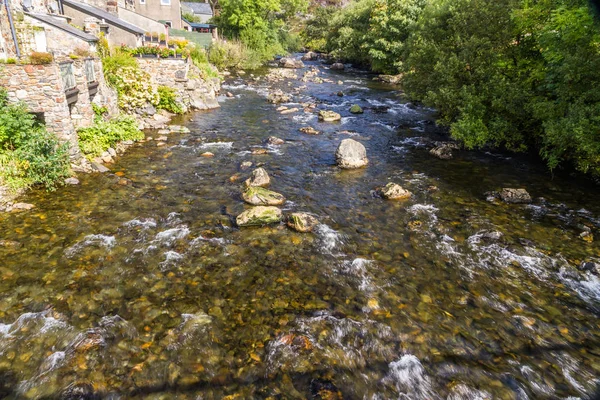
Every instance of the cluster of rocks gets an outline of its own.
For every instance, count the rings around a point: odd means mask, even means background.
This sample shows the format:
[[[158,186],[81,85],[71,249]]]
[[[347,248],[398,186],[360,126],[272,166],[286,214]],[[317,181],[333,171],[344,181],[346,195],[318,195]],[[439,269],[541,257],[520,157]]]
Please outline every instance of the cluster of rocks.
[[[292,96],[284,92],[280,89],[278,89],[274,91],[269,93],[267,97],[267,101],[270,103],[275,104],[286,103],[292,100]]]
[[[380,76],[374,78],[374,80],[375,80],[395,85],[400,83],[403,77],[402,73],[397,75],[378,75]]]
[[[266,82],[272,83],[281,82],[287,79],[298,79],[298,76],[295,71],[291,69],[275,68],[270,68],[268,73],[265,78]]]
[[[310,51],[306,53],[301,57],[302,62],[303,61],[316,61],[320,58],[320,54],[312,51]]]
[[[487,201],[494,202],[500,200],[506,203],[513,204],[524,204],[531,203],[532,199],[530,195],[526,189],[520,188],[503,188],[499,191],[492,191],[484,193]]]
[[[251,175],[244,183],[244,190],[242,194],[242,199],[253,207],[243,212],[236,217],[236,222],[239,227],[254,226],[258,226],[279,223],[285,219],[282,210],[277,207],[285,203],[286,198],[281,194],[265,188],[270,185],[271,180],[267,172],[264,168],[260,167],[252,171]],[[300,232],[310,232],[318,224],[318,220],[314,217],[306,213],[292,213],[287,217],[286,222],[289,227]]]
[[[443,142],[437,141],[433,143],[433,148],[430,149],[429,153],[440,159],[444,160],[448,160],[453,158],[453,150],[459,150],[461,146],[457,143],[453,142]]]

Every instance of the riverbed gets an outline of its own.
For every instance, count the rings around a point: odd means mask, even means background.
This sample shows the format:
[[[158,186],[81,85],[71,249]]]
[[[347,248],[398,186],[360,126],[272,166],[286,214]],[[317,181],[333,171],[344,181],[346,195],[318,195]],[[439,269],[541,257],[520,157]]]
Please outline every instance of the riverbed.
[[[189,128],[191,133],[172,133],[162,148],[153,140],[134,147],[110,166],[111,173],[79,176],[81,184],[51,193],[32,191],[22,200],[37,205],[34,210],[0,215],[0,398],[161,398],[382,399],[591,399],[600,396],[600,279],[595,271],[581,269],[582,262],[600,263],[600,187],[575,176],[550,174],[540,162],[527,156],[490,151],[454,151],[453,160],[441,160],[428,153],[433,141],[447,140],[446,132],[435,125],[435,111],[409,102],[399,88],[379,82],[363,72],[334,72],[317,62],[309,62],[296,76],[269,82],[263,72],[225,81],[219,110],[189,114],[177,122]],[[283,213],[310,212],[321,221],[314,232],[301,234],[282,224],[239,229],[232,221],[248,207],[240,198],[243,182],[258,165],[271,175],[271,189],[286,196]],[[365,145],[370,165],[358,170],[342,170],[335,166],[335,149],[347,137]],[[533,198],[532,204],[508,204],[487,198],[485,193],[507,187],[526,188]],[[377,196],[377,188],[395,181],[413,193],[409,200],[389,201]],[[300,110],[282,115],[265,97],[277,87],[294,96],[283,106]],[[317,110],[334,110],[343,116],[339,123],[322,123],[317,120]],[[313,66],[323,83],[299,79]],[[283,145],[266,145],[270,135],[285,140]],[[321,134],[309,136],[298,129],[312,126]],[[362,106],[364,114],[350,114],[353,103]],[[267,149],[266,154],[252,154],[255,149]]]

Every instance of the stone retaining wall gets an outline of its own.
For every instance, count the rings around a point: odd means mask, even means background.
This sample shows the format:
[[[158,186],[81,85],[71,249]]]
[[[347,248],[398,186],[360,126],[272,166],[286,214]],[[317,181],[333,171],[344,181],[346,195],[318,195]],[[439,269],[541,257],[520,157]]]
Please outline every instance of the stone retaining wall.
[[[24,102],[30,112],[42,115],[48,130],[55,133],[61,140],[71,143],[71,148],[78,149],[74,125],[71,118],[65,95],[58,65],[53,63],[46,65],[2,65],[2,72],[0,76],[0,86],[7,90],[9,101],[18,102]]]
[[[141,69],[150,74],[153,84],[157,86],[167,86],[176,90],[180,102],[189,109],[194,109],[205,110],[219,107],[217,99],[218,93],[220,89],[220,82],[218,78],[210,79],[206,81],[200,78],[203,74],[192,62],[185,59],[136,58]]]

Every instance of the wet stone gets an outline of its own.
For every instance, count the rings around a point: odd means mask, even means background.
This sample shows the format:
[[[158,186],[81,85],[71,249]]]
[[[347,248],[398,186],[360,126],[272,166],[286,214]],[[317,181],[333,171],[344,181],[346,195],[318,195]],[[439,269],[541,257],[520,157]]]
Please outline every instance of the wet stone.
[[[343,139],[341,142],[336,151],[335,156],[337,165],[342,168],[349,169],[360,168],[365,166],[368,164],[368,160],[365,147],[360,143],[352,139]]]
[[[242,197],[245,202],[252,205],[257,205],[270,206],[279,205],[283,204],[286,200],[284,196],[280,194],[261,187],[252,186],[249,187],[243,192]]]
[[[498,193],[501,200],[507,203],[515,204],[522,203],[531,203],[532,199],[529,193],[525,189],[521,188],[516,189],[514,188],[504,188]]]
[[[258,168],[252,171],[251,175],[245,182],[246,187],[267,187],[270,183],[270,178],[268,174],[264,168]]]
[[[312,127],[303,127],[299,129],[300,132],[311,135],[319,135],[320,133],[320,132]]]
[[[318,225],[319,221],[313,216],[309,214],[305,213],[293,213],[288,216],[287,221],[287,226],[299,232],[310,232]]]
[[[241,214],[237,216],[236,221],[237,225],[242,227],[247,226],[257,226],[278,223],[282,220],[283,215],[281,210],[277,207],[273,207],[257,206],[245,211]]]
[[[333,111],[327,110],[323,110],[319,111],[318,116],[319,121],[326,122],[333,122],[341,120],[341,116],[340,114]]]
[[[411,197],[411,193],[398,184],[390,182],[385,186],[378,190],[381,196],[386,199],[394,200],[407,199]]]

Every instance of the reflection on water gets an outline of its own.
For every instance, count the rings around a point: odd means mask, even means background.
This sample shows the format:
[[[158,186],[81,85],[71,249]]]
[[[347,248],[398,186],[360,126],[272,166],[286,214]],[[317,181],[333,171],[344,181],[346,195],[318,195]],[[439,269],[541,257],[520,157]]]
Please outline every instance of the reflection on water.
[[[32,192],[25,200],[38,206],[24,213],[0,215],[0,278],[0,397],[14,398],[215,398],[482,399],[593,398],[600,393],[600,279],[594,265],[600,265],[599,241],[585,242],[581,232],[597,233],[600,223],[599,188],[567,177],[551,177],[533,160],[496,153],[455,152],[454,160],[441,161],[428,154],[429,143],[444,138],[432,122],[432,111],[409,105],[398,90],[371,81],[366,74],[319,71],[325,82],[231,80],[224,87],[236,96],[223,102],[221,110],[195,114],[182,120],[192,133],[170,135],[166,146],[158,148],[149,142],[133,149],[110,168],[114,174],[81,176],[81,186],[64,188],[55,193]],[[283,225],[239,230],[231,222],[246,207],[240,198],[241,184],[256,165],[268,170],[272,189],[286,196],[285,212],[304,211],[317,216],[321,224],[310,234],[298,234]],[[319,123],[311,110],[281,115],[265,100],[271,85],[295,94],[293,104],[317,103],[317,110],[331,108],[342,114],[342,123]],[[342,171],[333,166],[336,145],[349,135],[365,144],[371,163],[362,171]],[[487,201],[484,193],[504,187],[526,187],[535,199],[532,205],[510,205]],[[410,201],[387,202],[372,193],[392,180],[414,193]],[[366,113],[354,116],[347,111],[352,103],[362,106]],[[285,139],[283,145],[265,145],[270,135]],[[308,125],[322,134],[309,136],[298,130]],[[252,154],[258,148],[267,148],[267,154]],[[209,150],[215,157],[200,157]]]

